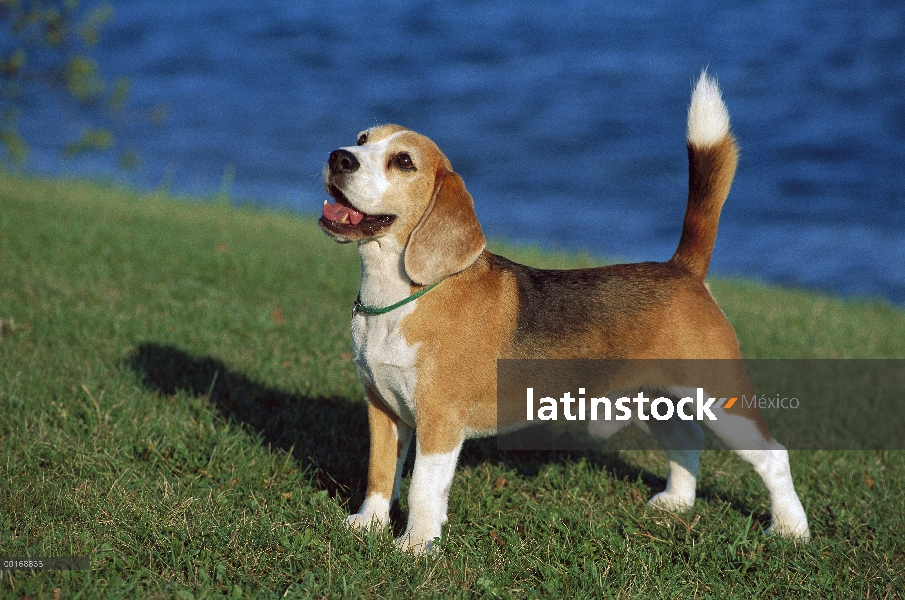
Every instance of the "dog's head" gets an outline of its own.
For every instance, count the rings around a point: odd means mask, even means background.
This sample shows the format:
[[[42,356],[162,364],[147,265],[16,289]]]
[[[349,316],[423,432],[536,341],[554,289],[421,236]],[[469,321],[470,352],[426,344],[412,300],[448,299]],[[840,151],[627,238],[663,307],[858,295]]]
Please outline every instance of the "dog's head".
[[[475,213],[472,199],[459,175],[454,173],[448,159],[429,138],[395,125],[384,125],[360,132],[356,145],[338,149],[331,153],[324,172],[325,186],[334,203],[325,202],[319,225],[329,236],[341,243],[364,241],[385,236],[395,236],[400,246],[405,248],[405,269],[409,277],[418,284],[428,285],[470,266],[483,251],[485,240]]]

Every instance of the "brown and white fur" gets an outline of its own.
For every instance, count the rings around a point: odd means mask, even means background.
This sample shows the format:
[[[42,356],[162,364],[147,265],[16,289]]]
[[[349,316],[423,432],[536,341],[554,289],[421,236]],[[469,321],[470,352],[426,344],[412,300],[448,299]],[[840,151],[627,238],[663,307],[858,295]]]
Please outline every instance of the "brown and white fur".
[[[729,131],[729,117],[717,86],[704,72],[693,91],[688,117],[689,199],[678,249],[669,261],[561,271],[534,270],[488,252],[469,192],[447,158],[429,138],[395,125],[378,126],[360,133],[357,145],[333,151],[325,171],[325,187],[338,204],[325,204],[321,228],[338,242],[357,242],[362,268],[359,299],[364,306],[386,307],[441,279],[443,283],[416,300],[386,314],[352,314],[353,357],[366,393],[370,432],[369,470],[366,497],[358,513],[348,517],[347,525],[357,528],[388,526],[391,503],[399,497],[401,472],[413,432],[417,429],[416,458],[410,486],[408,525],[397,546],[419,552],[430,549],[447,519],[448,496],[460,450],[466,438],[494,434],[497,429],[496,360],[502,358],[741,358],[735,333],[704,284],[717,231],[720,212],[732,184],[737,160],[737,146]],[[725,419],[733,421],[733,440],[743,430],[745,442],[726,439],[762,478],[770,493],[773,532],[792,538],[809,539],[807,518],[793,485],[786,449],[772,438],[756,410],[737,403],[710,426],[719,436]],[[694,504],[699,451],[667,451],[670,467],[666,489],[652,498],[649,504],[679,511]],[[695,423],[673,419],[653,435],[702,443],[703,433]],[[706,392],[718,396],[721,382],[713,380]],[[735,384],[749,385],[742,372]]]

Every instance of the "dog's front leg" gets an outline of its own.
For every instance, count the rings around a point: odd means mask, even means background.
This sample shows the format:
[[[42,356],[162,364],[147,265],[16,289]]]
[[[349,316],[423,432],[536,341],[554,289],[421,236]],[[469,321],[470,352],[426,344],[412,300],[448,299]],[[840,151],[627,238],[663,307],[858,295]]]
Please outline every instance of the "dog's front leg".
[[[440,538],[443,524],[447,521],[448,497],[457,461],[464,438],[461,432],[456,438],[441,440],[428,428],[419,427],[416,442],[416,459],[409,492],[409,521],[405,532],[397,541],[397,547],[402,550],[412,550],[416,555],[434,548],[434,540]]]
[[[389,523],[389,513],[392,503],[398,498],[403,465],[408,451],[413,429],[390,410],[372,390],[367,389],[370,442],[368,482],[365,499],[358,513],[348,516],[345,523],[353,528],[386,527]]]

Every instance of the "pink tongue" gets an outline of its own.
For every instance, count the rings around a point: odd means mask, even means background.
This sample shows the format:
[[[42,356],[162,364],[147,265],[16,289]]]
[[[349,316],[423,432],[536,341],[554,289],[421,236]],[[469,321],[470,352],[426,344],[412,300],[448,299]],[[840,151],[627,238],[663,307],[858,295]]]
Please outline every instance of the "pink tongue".
[[[323,216],[329,220],[335,222],[343,222],[343,217],[347,216],[349,222],[353,225],[360,223],[364,216],[362,213],[336,202],[332,204],[328,203],[323,206]]]

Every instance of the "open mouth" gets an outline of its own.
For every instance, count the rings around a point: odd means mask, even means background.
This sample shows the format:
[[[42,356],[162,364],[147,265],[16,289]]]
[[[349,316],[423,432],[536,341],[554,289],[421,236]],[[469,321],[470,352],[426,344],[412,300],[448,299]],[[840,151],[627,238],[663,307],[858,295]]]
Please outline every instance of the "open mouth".
[[[332,203],[325,200],[320,221],[321,226],[330,231],[339,234],[357,234],[363,237],[371,237],[392,224],[396,217],[392,215],[370,215],[356,209],[335,185],[330,185],[327,192],[336,201]]]

